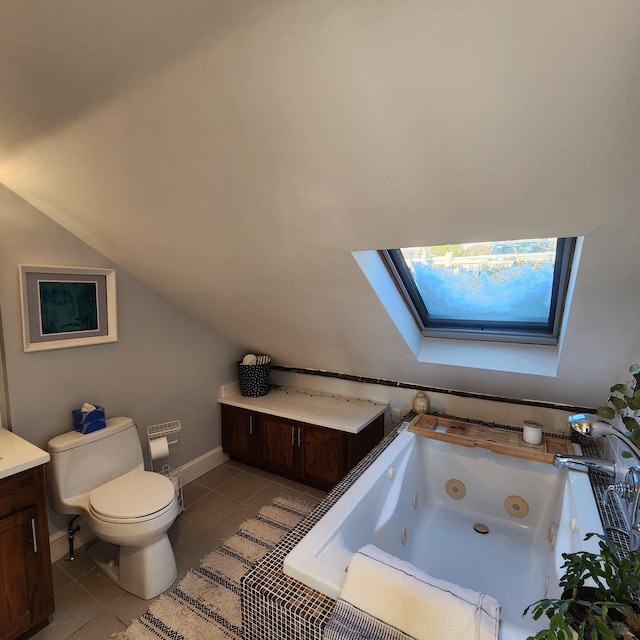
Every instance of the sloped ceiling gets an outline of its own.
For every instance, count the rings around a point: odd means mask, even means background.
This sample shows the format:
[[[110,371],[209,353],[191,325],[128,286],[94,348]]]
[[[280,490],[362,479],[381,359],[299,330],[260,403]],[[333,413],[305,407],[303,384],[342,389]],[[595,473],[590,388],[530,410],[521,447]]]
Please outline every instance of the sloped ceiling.
[[[638,347],[640,203],[640,42],[638,2],[603,3],[597,0],[453,2],[444,0],[199,0],[10,0],[0,3],[0,182],[77,236],[239,347],[271,354],[277,363],[510,396],[588,404],[598,404]],[[351,251],[398,246],[584,234],[583,254],[557,378],[491,373],[471,368],[418,364],[352,258]]]

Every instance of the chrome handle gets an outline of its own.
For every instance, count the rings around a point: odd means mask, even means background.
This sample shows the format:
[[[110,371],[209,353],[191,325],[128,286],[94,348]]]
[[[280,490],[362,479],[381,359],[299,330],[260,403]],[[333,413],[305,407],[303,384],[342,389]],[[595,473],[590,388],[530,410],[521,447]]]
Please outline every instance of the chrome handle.
[[[249,418],[249,435],[253,435],[253,416],[250,415]]]
[[[299,449],[301,445],[301,428],[299,425],[297,428],[297,442]]]
[[[628,500],[634,493],[634,491],[630,484],[626,482],[618,482],[613,484],[608,485],[604,492],[603,499],[604,505],[608,504],[609,495],[612,493],[615,493],[621,497]]]
[[[638,487],[640,484],[640,467],[631,467],[627,472],[626,478],[631,486],[634,488]]]
[[[32,539],[33,549],[34,553],[38,553],[37,541],[36,532],[36,522],[35,518],[31,518]]]
[[[291,446],[294,447],[295,445],[295,426],[292,425],[291,428]]]

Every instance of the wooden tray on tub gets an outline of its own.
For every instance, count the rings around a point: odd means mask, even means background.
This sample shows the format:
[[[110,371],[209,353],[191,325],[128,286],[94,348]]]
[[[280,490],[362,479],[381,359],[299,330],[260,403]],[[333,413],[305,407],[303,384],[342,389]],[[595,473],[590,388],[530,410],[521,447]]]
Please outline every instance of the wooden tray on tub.
[[[571,454],[573,453],[570,440],[543,435],[542,443],[538,445],[532,445],[524,442],[521,431],[485,426],[463,421],[423,414],[419,414],[411,422],[408,427],[409,431],[425,437],[468,447],[479,447],[488,449],[496,453],[546,463],[552,463],[555,453]]]

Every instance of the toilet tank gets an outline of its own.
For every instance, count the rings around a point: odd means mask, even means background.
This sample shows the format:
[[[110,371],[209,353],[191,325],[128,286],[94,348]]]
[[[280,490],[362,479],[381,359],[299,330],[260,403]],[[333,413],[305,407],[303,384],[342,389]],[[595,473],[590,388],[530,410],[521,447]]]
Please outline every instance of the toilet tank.
[[[122,417],[106,419],[106,427],[88,434],[84,434],[74,431],[69,431],[51,439],[47,447],[51,457],[49,468],[49,481],[52,506],[56,511],[63,513],[77,513],[77,507],[83,496],[95,488],[127,472],[144,468],[142,448],[134,422],[130,418]]]

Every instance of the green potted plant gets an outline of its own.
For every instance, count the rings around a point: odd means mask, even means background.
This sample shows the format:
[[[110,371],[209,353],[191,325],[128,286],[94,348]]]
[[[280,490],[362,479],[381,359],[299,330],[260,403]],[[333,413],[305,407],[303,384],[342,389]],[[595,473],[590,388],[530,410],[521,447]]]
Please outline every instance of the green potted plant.
[[[524,613],[531,611],[535,620],[546,614],[549,618],[549,627],[528,638],[530,640],[640,640],[640,551],[630,552],[620,548],[613,540],[606,536],[599,535],[599,553],[581,552],[563,554],[565,572],[559,583],[563,590],[560,599],[543,599],[527,607]],[[597,534],[589,533],[586,540]]]
[[[640,445],[640,422],[638,418],[640,415],[640,365],[634,364],[629,368],[632,378],[629,382],[615,384],[610,389],[611,394],[608,399],[606,404],[597,408],[598,415],[609,420],[614,419],[618,414],[621,418],[623,423],[628,430],[630,439],[635,443]]]

